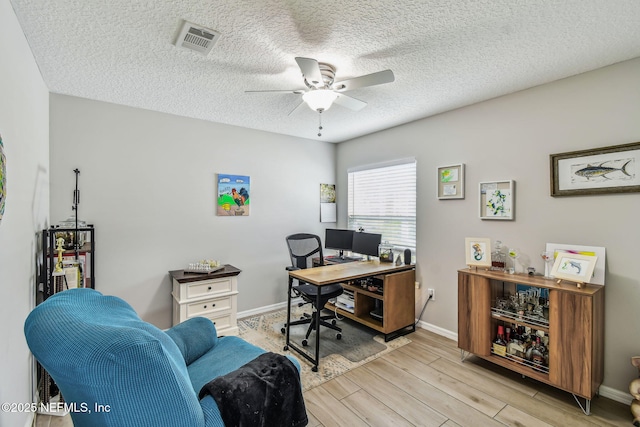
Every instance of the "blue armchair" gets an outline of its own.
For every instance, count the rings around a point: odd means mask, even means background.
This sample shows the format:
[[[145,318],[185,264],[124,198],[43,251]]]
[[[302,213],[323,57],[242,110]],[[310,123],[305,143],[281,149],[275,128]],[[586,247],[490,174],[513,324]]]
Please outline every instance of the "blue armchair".
[[[198,393],[202,387],[214,378],[230,373],[263,354],[264,350],[234,336],[218,338],[214,324],[207,318],[192,318],[164,332],[139,318],[131,306],[120,298],[104,295],[92,289],[73,289],[53,295],[33,310],[26,320],[24,330],[28,345],[34,355],[55,381],[67,403],[75,403],[71,416],[75,427],[122,426],[202,426],[225,427],[215,399],[208,395],[199,400]],[[295,359],[290,358],[299,372],[300,366]]]

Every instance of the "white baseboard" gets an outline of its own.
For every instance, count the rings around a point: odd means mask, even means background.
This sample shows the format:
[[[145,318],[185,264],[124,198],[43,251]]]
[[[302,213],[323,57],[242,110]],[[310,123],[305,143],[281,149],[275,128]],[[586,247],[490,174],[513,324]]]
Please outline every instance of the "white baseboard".
[[[417,325],[421,328],[437,334],[453,340],[457,342],[458,338],[458,334],[454,332],[445,329],[429,323],[420,320]]]
[[[280,303],[274,304],[240,312],[237,313],[237,318],[239,319],[261,315],[269,312],[278,310],[283,309],[287,307],[287,302],[285,301]],[[296,304],[302,301],[299,297],[295,299],[292,299],[292,304]]]
[[[628,405],[630,405],[633,399],[631,395],[627,392],[622,391],[605,386],[601,385],[599,389],[599,395],[606,398]]]

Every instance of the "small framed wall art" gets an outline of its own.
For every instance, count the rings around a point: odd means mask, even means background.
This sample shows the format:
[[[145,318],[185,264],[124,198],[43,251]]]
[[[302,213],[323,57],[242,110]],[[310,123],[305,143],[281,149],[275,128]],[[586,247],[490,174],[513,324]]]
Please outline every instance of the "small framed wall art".
[[[491,242],[489,238],[465,238],[465,246],[466,264],[471,268],[472,266],[479,267],[491,267]]]
[[[512,220],[515,218],[515,181],[511,180],[504,180],[500,181],[479,182],[479,210],[481,219]]]
[[[218,190],[217,199],[217,215],[222,216],[249,216],[250,212],[250,177],[242,175],[218,174],[217,179]]]
[[[597,256],[584,255],[572,253],[558,253],[552,270],[551,275],[556,278],[575,282],[579,288],[585,283],[588,283],[591,279],[597,260]]]
[[[456,164],[448,166],[442,166],[437,168],[438,176],[437,184],[438,182],[437,193],[438,199],[464,199],[464,164]]]

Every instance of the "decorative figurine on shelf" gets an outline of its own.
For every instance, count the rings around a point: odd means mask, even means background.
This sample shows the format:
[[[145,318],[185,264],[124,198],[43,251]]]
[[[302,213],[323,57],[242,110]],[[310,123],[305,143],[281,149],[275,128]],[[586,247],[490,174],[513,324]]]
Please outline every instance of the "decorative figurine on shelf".
[[[62,259],[63,247],[65,242],[64,238],[60,237],[56,239],[56,243],[57,247],[56,246],[57,256],[57,261],[55,267],[55,272],[61,272],[63,271],[62,264]]]
[[[193,263],[189,263],[187,267],[184,271],[190,273],[204,273],[206,274],[223,269],[225,267],[220,262],[216,260],[207,259],[205,260],[201,260],[198,262]]]

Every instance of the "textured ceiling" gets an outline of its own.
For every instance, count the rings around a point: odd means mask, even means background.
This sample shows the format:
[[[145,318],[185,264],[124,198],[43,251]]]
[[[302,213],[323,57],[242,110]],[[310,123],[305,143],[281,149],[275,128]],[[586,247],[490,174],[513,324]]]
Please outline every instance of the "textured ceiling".
[[[48,88],[52,92],[131,106],[216,122],[313,139],[338,142],[640,56],[640,0],[325,0],[319,3],[299,0],[107,0],[11,0]],[[303,107],[288,115],[300,102],[301,95],[278,93],[244,93],[248,90],[305,88],[295,56],[309,57],[334,65],[337,81],[391,68],[396,76],[393,83],[348,91],[349,95],[369,103],[358,113],[336,105],[323,114],[323,137],[317,137],[318,113]],[[221,32],[221,37],[208,56],[175,47],[174,43],[184,20]]]

